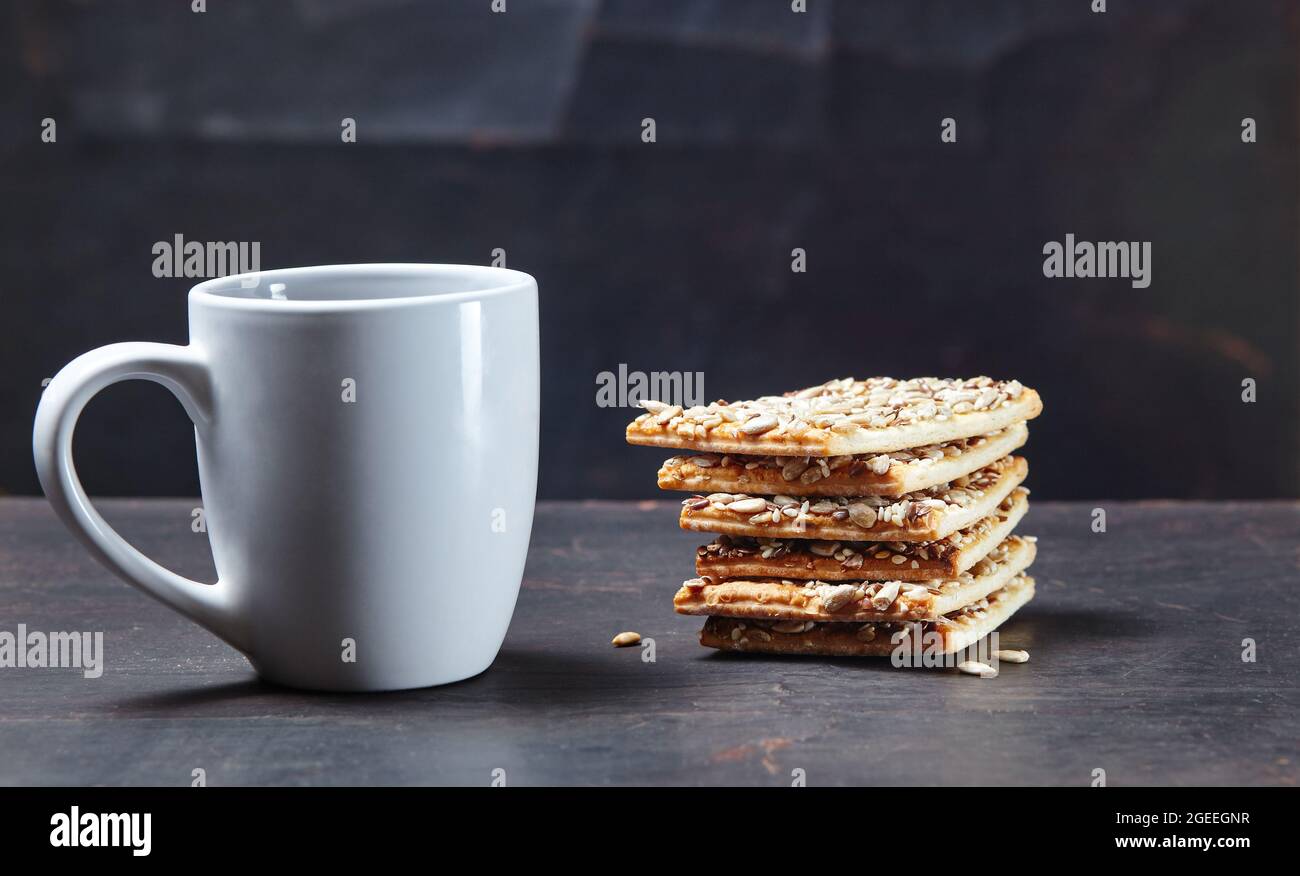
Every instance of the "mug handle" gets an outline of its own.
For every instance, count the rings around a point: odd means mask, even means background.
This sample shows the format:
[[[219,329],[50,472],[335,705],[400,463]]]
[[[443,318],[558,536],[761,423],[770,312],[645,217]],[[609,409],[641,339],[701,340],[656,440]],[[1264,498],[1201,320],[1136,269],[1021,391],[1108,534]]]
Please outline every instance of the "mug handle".
[[[165,386],[177,397],[200,433],[211,425],[213,416],[210,372],[202,355],[193,347],[144,342],[111,344],[85,353],[64,367],[46,386],[38,407],[33,432],[33,451],[38,478],[47,497],[61,519],[98,560],[123,579],[219,636],[240,651],[248,650],[227,584],[206,584],[177,575],[145,556],[113,530],[93,507],[76,474],[71,450],[76,421],[87,402],[104,387],[128,379],[147,379]]]

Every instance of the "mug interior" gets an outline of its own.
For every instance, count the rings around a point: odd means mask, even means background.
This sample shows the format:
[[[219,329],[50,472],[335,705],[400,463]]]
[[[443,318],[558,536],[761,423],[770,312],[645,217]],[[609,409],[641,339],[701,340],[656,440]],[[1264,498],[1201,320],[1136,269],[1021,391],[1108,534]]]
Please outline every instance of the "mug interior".
[[[360,264],[280,269],[227,276],[200,283],[191,290],[193,294],[248,301],[349,302],[394,300],[446,296],[480,296],[519,286],[530,279],[527,274],[503,268],[468,265],[404,264]]]

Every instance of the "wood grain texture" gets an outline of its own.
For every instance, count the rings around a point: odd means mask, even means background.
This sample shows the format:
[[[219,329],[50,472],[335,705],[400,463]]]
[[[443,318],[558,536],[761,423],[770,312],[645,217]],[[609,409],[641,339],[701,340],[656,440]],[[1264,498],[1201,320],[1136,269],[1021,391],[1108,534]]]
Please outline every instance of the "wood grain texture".
[[[1106,769],[1108,784],[1296,784],[1299,717],[1300,503],[1107,503],[1108,532],[1091,532],[1091,504],[1036,503],[1020,529],[1039,536],[1038,597],[1003,629],[1003,646],[1028,648],[1033,659],[987,680],[945,671],[893,671],[886,662],[722,655],[698,647],[699,619],[674,615],[670,601],[679,581],[692,574],[692,551],[701,538],[675,529],[676,503],[545,503],[539,508],[524,588],[504,650],[487,674],[453,686],[391,695],[311,695],[259,683],[243,658],[209,635],[111,577],[83,552],[39,499],[0,499],[0,629],[103,630],[107,669],[93,681],[70,669],[0,669],[0,784],[190,784],[192,769],[205,768],[209,784],[488,784],[499,767],[510,785],[663,783],[789,785],[793,769],[805,770],[808,784],[1090,784],[1094,768]],[[212,579],[205,538],[190,531],[191,500],[104,502],[105,515],[144,550],[183,574]],[[612,649],[609,638],[627,628],[655,640],[656,662],[643,662],[641,648]],[[1257,641],[1258,662],[1242,662],[1242,639]]]

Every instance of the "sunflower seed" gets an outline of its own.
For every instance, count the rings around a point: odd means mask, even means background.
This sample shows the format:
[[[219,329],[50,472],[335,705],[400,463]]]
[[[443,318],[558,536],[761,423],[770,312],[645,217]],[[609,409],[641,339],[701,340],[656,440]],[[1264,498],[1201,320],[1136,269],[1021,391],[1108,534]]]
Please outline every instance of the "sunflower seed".
[[[799,477],[809,468],[810,464],[808,458],[795,458],[783,465],[781,473],[784,481],[792,481]]]
[[[840,542],[812,541],[808,547],[809,551],[815,555],[823,557],[829,557],[834,555],[840,548]]]
[[[848,506],[848,517],[854,524],[862,528],[870,528],[875,525],[878,519],[878,515],[876,511],[869,506],[863,503],[853,503]]]
[[[616,647],[626,647],[634,645],[641,641],[641,637],[639,633],[631,631],[626,631],[618,634],[612,639],[611,644]]]
[[[1026,663],[1029,659],[1029,653],[1023,650],[1007,649],[994,651],[994,655],[998,660],[1013,663]]]
[[[872,596],[870,600],[873,608],[878,611],[886,611],[896,600],[900,590],[902,582],[897,581],[883,583]]]
[[[759,435],[770,431],[776,428],[779,423],[775,416],[768,414],[764,414],[755,417],[743,423],[739,427],[739,431],[744,434],[749,435]]]
[[[816,587],[816,592],[821,601],[823,610],[830,613],[835,612],[860,596],[857,584],[822,584]]]

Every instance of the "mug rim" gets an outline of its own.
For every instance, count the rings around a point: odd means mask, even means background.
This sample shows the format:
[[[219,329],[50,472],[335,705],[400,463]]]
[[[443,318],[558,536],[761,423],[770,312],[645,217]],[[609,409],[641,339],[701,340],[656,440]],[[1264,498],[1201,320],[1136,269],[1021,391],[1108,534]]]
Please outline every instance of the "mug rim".
[[[354,263],[348,264],[302,266],[261,270],[208,279],[189,289],[189,299],[213,306],[256,311],[329,312],[409,306],[434,303],[457,303],[498,297],[521,289],[536,288],[536,280],[527,273],[507,268],[479,265],[428,263]],[[386,274],[413,281],[448,276],[471,277],[482,287],[458,291],[365,298],[307,299],[279,299],[268,297],[247,297],[225,294],[220,290],[254,288],[273,281],[276,277],[294,278],[363,276],[367,274]]]

